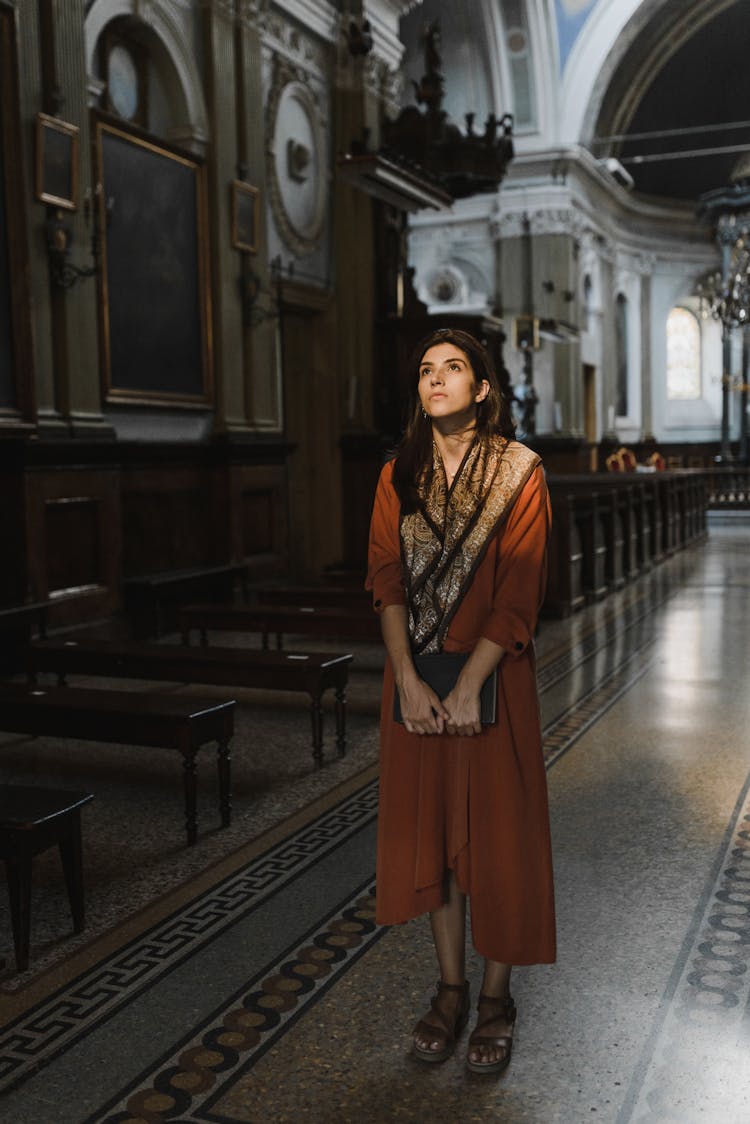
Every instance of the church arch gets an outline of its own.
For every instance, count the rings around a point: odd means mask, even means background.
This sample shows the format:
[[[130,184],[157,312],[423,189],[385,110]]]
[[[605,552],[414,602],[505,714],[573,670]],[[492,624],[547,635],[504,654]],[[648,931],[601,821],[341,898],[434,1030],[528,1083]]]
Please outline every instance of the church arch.
[[[99,54],[102,33],[115,21],[121,21],[121,26],[131,29],[132,34],[142,37],[147,46],[163,92],[164,126],[159,132],[165,139],[189,149],[200,155],[204,154],[208,140],[208,118],[201,78],[188,36],[175,12],[171,13],[166,5],[150,5],[145,8],[135,0],[95,0],[87,14],[85,26],[86,63],[90,86],[95,98],[103,91]]]

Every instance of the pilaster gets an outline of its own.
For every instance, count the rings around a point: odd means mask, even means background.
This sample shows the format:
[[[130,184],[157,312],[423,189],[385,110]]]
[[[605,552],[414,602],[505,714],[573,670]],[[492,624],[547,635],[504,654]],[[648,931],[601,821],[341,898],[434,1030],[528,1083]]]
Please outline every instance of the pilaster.
[[[277,297],[269,271],[264,219],[267,195],[261,37],[268,15],[268,0],[239,0],[237,34],[237,174],[251,182],[260,191],[258,249],[255,255],[243,254],[234,271],[240,275],[243,292],[247,294],[254,289],[260,296],[252,308],[247,304],[242,326],[243,344],[243,373],[246,423],[256,431],[280,431],[283,425],[282,387],[279,375]]]
[[[211,151],[208,170],[211,262],[213,351],[216,393],[216,429],[220,432],[248,429],[247,408],[242,357],[243,330],[240,281],[241,261],[238,251],[232,248],[231,183],[237,177],[237,70],[235,48],[235,6],[232,0],[202,0],[204,50],[208,112],[210,125]]]
[[[62,422],[68,426],[71,436],[108,436],[112,430],[102,415],[99,364],[96,283],[94,277],[83,278],[67,290],[52,284],[49,275],[42,277],[47,209],[36,204],[32,218],[32,283],[39,303],[35,311],[39,365],[37,401],[40,421],[54,428]],[[38,44],[42,44],[42,101],[38,107],[79,127],[79,186],[77,211],[65,213],[72,232],[70,260],[79,267],[90,267],[93,214],[88,204],[93,199],[89,118],[84,42],[84,0],[42,0],[39,6],[40,26],[32,27],[37,15],[28,4],[24,13],[24,72],[28,64],[31,73],[23,75],[26,113],[31,107],[31,87]],[[35,31],[40,36],[33,50],[27,40]]]

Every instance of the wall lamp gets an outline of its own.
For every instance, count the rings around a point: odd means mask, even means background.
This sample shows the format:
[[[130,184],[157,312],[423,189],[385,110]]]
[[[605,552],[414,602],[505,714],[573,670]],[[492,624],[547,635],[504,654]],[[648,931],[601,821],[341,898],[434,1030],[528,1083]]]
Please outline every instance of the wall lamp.
[[[54,286],[66,290],[71,288],[79,281],[97,275],[100,251],[98,226],[95,215],[93,220],[90,251],[92,264],[88,266],[79,266],[70,261],[70,255],[73,243],[73,228],[65,210],[49,208],[45,226],[46,241],[51,281]],[[91,196],[88,192],[83,204],[87,222],[92,222]],[[105,215],[107,224],[110,222],[114,207],[114,201],[111,197],[106,203]],[[101,188],[97,186],[97,198],[101,192]]]

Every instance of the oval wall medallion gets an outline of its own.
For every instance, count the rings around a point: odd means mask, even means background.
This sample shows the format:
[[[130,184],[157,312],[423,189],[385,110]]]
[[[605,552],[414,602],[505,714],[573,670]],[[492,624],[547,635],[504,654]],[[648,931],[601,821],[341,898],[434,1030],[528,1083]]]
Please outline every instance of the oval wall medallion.
[[[294,253],[301,255],[313,252],[319,244],[325,218],[327,172],[325,155],[326,139],[316,100],[308,87],[280,67],[276,74],[268,105],[268,181],[270,201],[273,215],[283,240]]]

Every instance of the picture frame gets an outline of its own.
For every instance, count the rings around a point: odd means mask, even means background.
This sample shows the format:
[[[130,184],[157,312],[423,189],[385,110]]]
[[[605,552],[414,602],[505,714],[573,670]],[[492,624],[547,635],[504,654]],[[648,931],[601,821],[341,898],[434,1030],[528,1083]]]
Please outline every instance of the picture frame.
[[[539,326],[539,318],[530,316],[518,316],[513,319],[513,347],[519,350],[539,350],[540,345]]]
[[[40,112],[36,117],[36,175],[35,180],[36,198],[42,203],[73,211],[77,210],[78,204],[80,131],[77,126]]]
[[[232,204],[231,208],[232,222],[232,244],[235,249],[250,253],[256,253],[258,249],[260,213],[260,196],[259,189],[244,181],[234,180],[232,184]]]
[[[99,305],[101,368],[105,401],[132,404],[166,404],[201,409],[213,401],[206,168],[204,160],[101,118],[96,121],[96,176],[110,205],[109,214],[100,206],[98,218],[100,250]]]

